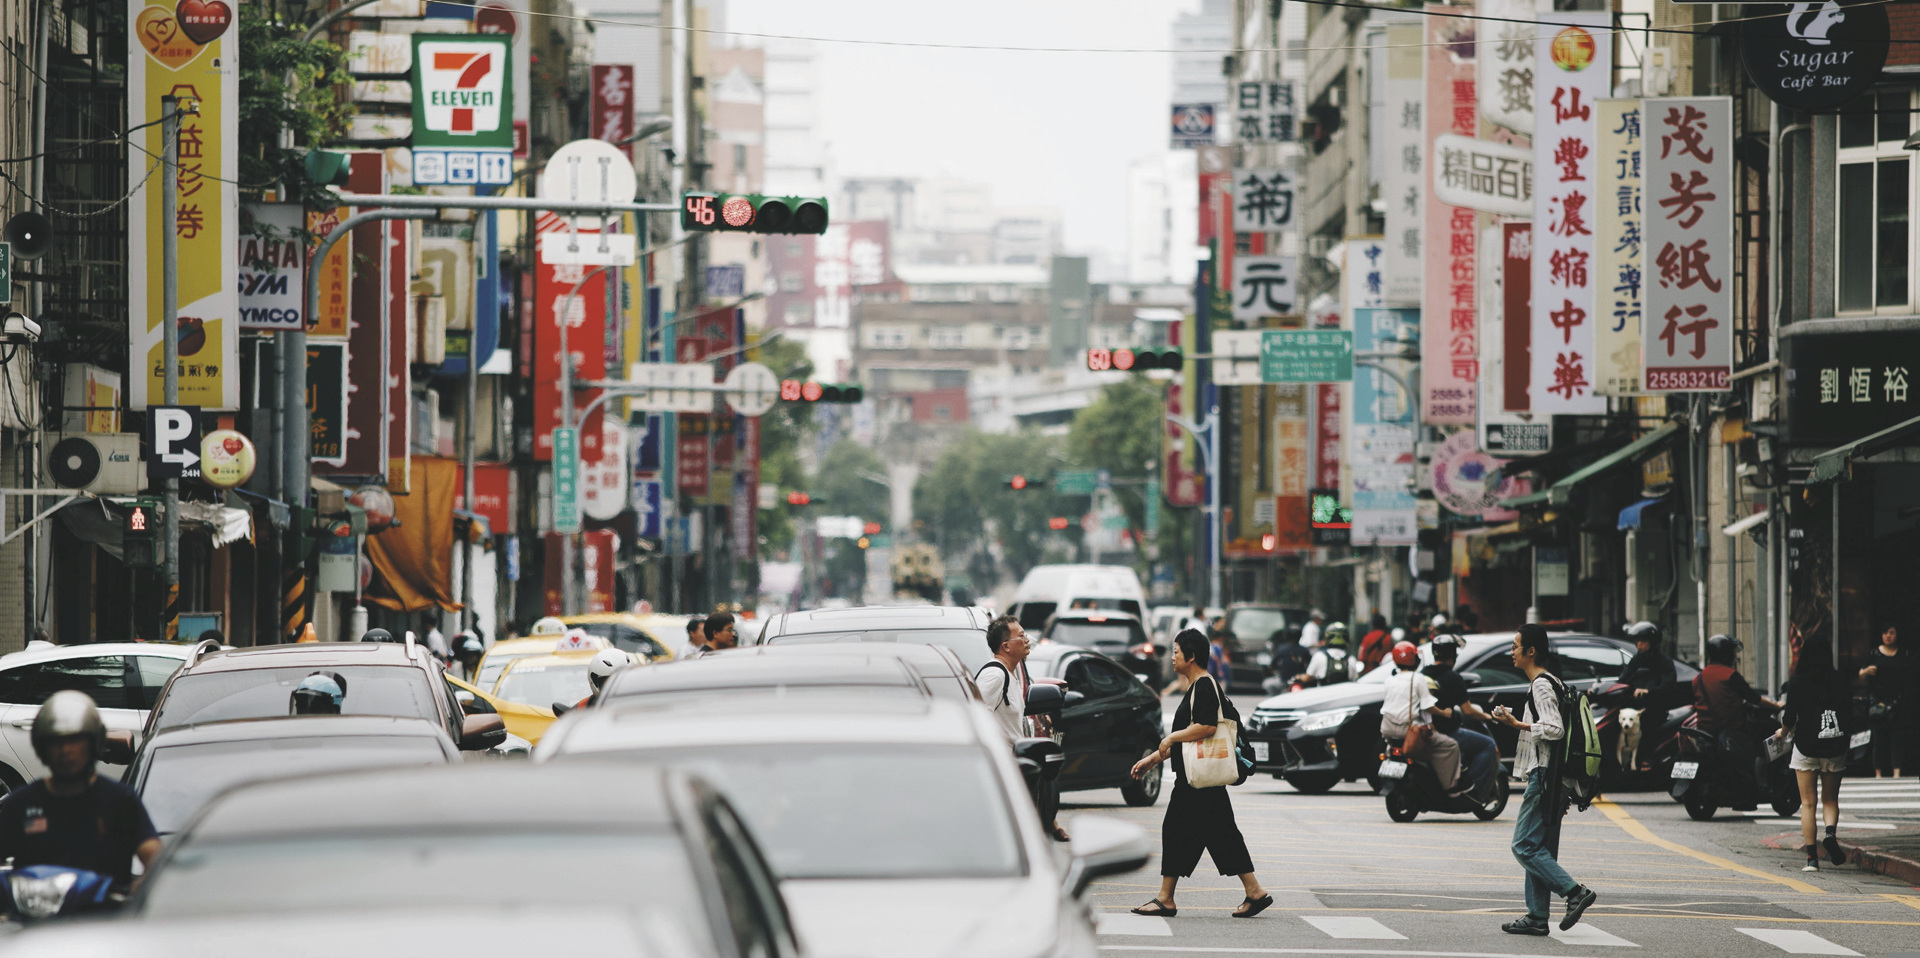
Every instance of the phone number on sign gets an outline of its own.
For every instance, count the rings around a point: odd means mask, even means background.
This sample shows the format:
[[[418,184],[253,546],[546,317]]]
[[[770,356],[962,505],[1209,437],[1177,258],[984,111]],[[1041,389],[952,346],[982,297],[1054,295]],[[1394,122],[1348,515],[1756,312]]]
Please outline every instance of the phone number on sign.
[[[1730,371],[1723,367],[1676,369],[1648,369],[1645,374],[1645,386],[1648,391],[1677,390],[1714,390],[1723,391],[1729,388]]]

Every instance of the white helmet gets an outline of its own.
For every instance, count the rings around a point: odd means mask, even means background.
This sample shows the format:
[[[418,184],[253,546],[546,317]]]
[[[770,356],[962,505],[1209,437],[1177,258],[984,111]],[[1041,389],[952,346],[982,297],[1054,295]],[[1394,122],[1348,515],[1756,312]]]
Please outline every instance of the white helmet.
[[[1448,624],[1449,620],[1445,613],[1440,613],[1433,616],[1430,622],[1430,627],[1434,629],[1438,629]]]
[[[622,650],[612,647],[601,650],[591,661],[589,667],[590,682],[596,691],[603,686],[608,678],[618,671],[631,665],[633,660],[629,654]]]
[[[547,616],[537,620],[530,629],[528,635],[533,636],[551,635],[556,636],[563,635],[566,631],[566,626],[558,617]]]

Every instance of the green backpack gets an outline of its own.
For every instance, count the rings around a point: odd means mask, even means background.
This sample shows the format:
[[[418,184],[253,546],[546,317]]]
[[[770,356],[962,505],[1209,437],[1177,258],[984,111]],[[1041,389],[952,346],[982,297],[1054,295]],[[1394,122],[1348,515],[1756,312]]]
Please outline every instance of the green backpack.
[[[1602,762],[1602,748],[1589,697],[1585,691],[1567,686],[1556,677],[1547,675],[1554,689],[1565,732],[1563,739],[1559,772],[1560,782],[1568,800],[1582,810],[1586,810],[1600,793],[1600,774]]]

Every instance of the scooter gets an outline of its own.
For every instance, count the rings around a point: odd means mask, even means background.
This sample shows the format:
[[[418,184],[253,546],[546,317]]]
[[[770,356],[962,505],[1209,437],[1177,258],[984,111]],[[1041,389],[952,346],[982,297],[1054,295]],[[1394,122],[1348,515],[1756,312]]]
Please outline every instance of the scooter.
[[[1786,819],[1798,814],[1801,805],[1797,781],[1788,764],[1789,751],[1783,749],[1776,755],[1769,755],[1762,768],[1757,798],[1750,778],[1726,756],[1716,736],[1698,728],[1698,714],[1687,717],[1679,727],[1681,750],[1671,769],[1670,795],[1685,806],[1692,820],[1709,821],[1722,805],[1740,811],[1756,810],[1760,796],[1766,798],[1775,814]],[[1771,711],[1755,703],[1748,706],[1748,727],[1765,728],[1771,721]]]
[[[17,868],[0,869],[0,912],[24,924],[56,918],[115,910],[124,902],[124,896],[114,893],[111,877],[87,870],[51,865],[34,865]]]
[[[1679,729],[1684,720],[1694,712],[1691,705],[1667,707],[1665,703],[1633,698],[1630,685],[1616,682],[1591,694],[1592,701],[1601,709],[1595,720],[1596,730],[1603,744],[1602,788],[1625,790],[1646,777],[1664,783],[1670,779],[1670,767],[1679,752]],[[1621,744],[1622,736],[1627,732],[1622,713],[1629,709],[1637,710],[1639,742],[1630,754]]]
[[[1510,799],[1511,781],[1503,765],[1495,763],[1492,782],[1482,782],[1462,795],[1449,795],[1441,786],[1437,776],[1428,763],[1408,760],[1401,744],[1388,742],[1378,774],[1384,786],[1384,801],[1389,818],[1396,823],[1410,823],[1422,812],[1449,814],[1471,814],[1481,821],[1490,821],[1502,814]]]

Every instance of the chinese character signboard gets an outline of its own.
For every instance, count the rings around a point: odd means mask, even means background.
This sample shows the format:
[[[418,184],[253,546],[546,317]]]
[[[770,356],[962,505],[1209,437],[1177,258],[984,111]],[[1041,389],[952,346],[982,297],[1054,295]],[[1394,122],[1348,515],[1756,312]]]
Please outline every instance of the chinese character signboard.
[[[1424,209],[1423,197],[1426,144],[1423,138],[1426,93],[1424,65],[1426,57],[1424,28],[1419,22],[1392,22],[1387,25],[1385,59],[1384,169],[1380,190],[1386,205],[1383,267],[1386,302],[1398,306],[1417,306],[1420,302],[1422,289]]]
[[[512,182],[511,160],[514,149],[512,35],[500,34],[440,35],[416,33],[413,37],[412,102],[413,177],[416,185],[503,185]]]
[[[1786,418],[1791,442],[1837,444],[1851,441],[1920,416],[1920,396],[1911,388],[1920,374],[1920,331],[1877,331],[1861,333],[1812,333],[1793,330],[1791,326],[1781,331],[1781,355],[1786,371]]]
[[[1174,104],[1171,109],[1170,146],[1175,149],[1187,149],[1214,145],[1214,120],[1215,108],[1213,104]]]
[[[129,406],[137,410],[162,401],[164,369],[162,229],[172,229],[177,242],[177,286],[179,403],[227,411],[239,407],[239,344],[238,51],[234,9],[223,3],[182,2],[177,8],[132,0],[129,6],[127,92],[129,137],[128,188],[135,195],[127,207],[130,358]],[[163,221],[161,180],[155,167],[164,151],[161,98],[168,94],[180,99],[180,118],[177,216],[171,224]]]
[[[1424,288],[1422,298],[1422,421],[1437,425],[1474,424],[1479,372],[1476,300],[1476,245],[1478,218],[1474,210],[1442,203],[1436,195],[1425,202]],[[1442,16],[1426,17],[1426,155],[1438,156],[1438,138],[1447,134],[1470,138],[1477,132],[1475,73],[1475,21]],[[1430,189],[1439,179],[1439,164],[1428,163],[1434,181],[1423,185]]]
[[[1487,18],[1481,25],[1483,43],[1478,52],[1479,115],[1488,121],[1518,133],[1530,135],[1534,130],[1535,38],[1540,32],[1533,24],[1535,9],[1534,0],[1479,0],[1476,12]]]
[[[1233,207],[1232,220],[1234,233],[1272,233],[1293,231],[1297,228],[1294,216],[1295,179],[1287,170],[1274,169],[1242,169],[1234,171],[1232,193]]]
[[[1511,371],[1517,369],[1523,377],[1517,394],[1524,400],[1528,342],[1524,335],[1529,321],[1524,293],[1530,286],[1531,257],[1522,257],[1516,264],[1509,257],[1508,232],[1517,227],[1522,231],[1515,252],[1527,252],[1530,241],[1529,222],[1521,221],[1490,225],[1481,231],[1479,303],[1482,369],[1477,413],[1481,448],[1493,452],[1546,452],[1551,446],[1551,417],[1509,410],[1505,406],[1506,383]],[[1515,318],[1522,337],[1516,345],[1508,343],[1508,287],[1517,284],[1521,295]],[[1515,357],[1510,361],[1507,349],[1515,349]]]
[[[552,433],[561,423],[561,401],[559,322],[567,322],[567,349],[573,356],[572,378],[575,382],[605,378],[606,272],[579,265],[546,263],[543,258],[536,264],[538,297],[534,313],[534,388],[533,392],[534,458],[545,461],[553,456]],[[590,461],[600,461],[600,431],[594,428],[579,436],[584,456]],[[566,229],[565,218],[543,213],[536,218],[536,232],[556,232]],[[597,392],[576,389],[573,400],[576,409],[591,401]]]
[[[1644,387],[1648,392],[1726,391],[1732,363],[1733,244],[1732,109],[1729,97],[1649,99],[1645,101],[1645,235],[1642,271],[1646,276],[1641,342],[1645,368]]]
[[[1304,385],[1290,384],[1276,387],[1273,426],[1273,481],[1276,503],[1274,526],[1277,547],[1282,550],[1307,548],[1312,545],[1312,533],[1308,518],[1310,467],[1307,390]]]
[[[1597,152],[1595,280],[1601,307],[1596,333],[1596,391],[1602,395],[1625,396],[1641,392],[1642,263],[1642,107],[1638,99],[1602,99],[1596,104]]]
[[[1243,256],[1236,259],[1232,287],[1232,314],[1235,319],[1252,321],[1269,316],[1289,315],[1296,313],[1295,256]]]
[[[1531,349],[1532,343],[1531,293],[1533,234],[1531,222],[1509,222],[1501,224],[1502,241],[1501,252],[1502,265],[1501,294],[1503,340],[1502,345],[1501,408],[1508,412],[1530,410]]]
[[[1414,492],[1409,486],[1414,466],[1413,404],[1399,384],[1377,369],[1361,368],[1351,384],[1346,465],[1351,479],[1352,543],[1356,545],[1409,545],[1416,537]],[[1354,345],[1358,352],[1379,350],[1396,337],[1401,326],[1418,323],[1417,310],[1361,308],[1353,312]]]
[[[1235,84],[1234,119],[1234,140],[1244,144],[1274,144],[1295,142],[1297,137],[1296,87],[1293,81],[1241,81]]]
[[[1533,150],[1451,134],[1442,134],[1436,138],[1437,168],[1434,180],[1434,195],[1439,202],[1510,217],[1528,218],[1533,215],[1532,182]]]
[[[349,374],[347,344],[343,342],[324,342],[310,339],[307,349],[309,422],[311,457],[315,463],[338,467],[346,464],[346,454]]]
[[[343,238],[331,247],[324,263],[308,263],[308,268],[319,270],[318,316],[307,317],[311,335],[346,337],[351,289],[353,243],[350,238]],[[319,244],[351,211],[338,208],[330,211],[306,211],[306,228],[310,234],[308,258],[317,250]]]
[[[591,94],[590,137],[616,144],[621,151],[631,158],[633,148],[632,144],[619,142],[633,134],[633,99],[634,79],[633,66],[629,64],[596,64],[591,67]]]
[[[1583,414],[1605,412],[1605,400],[1596,393],[1596,327],[1601,319],[1594,261],[1598,179],[1593,148],[1596,138],[1596,101],[1610,93],[1611,43],[1608,13],[1541,14],[1543,40],[1537,43],[1535,125],[1536,181],[1531,288],[1532,318],[1529,407],[1534,413]]]
[[[1162,424],[1162,458],[1165,478],[1164,493],[1168,506],[1189,507],[1199,505],[1204,497],[1204,478],[1198,458],[1197,444],[1193,437],[1180,427],[1169,421]],[[1199,363],[1187,362],[1166,388],[1165,413],[1168,418],[1196,420],[1195,410],[1201,407],[1202,387],[1199,378]],[[1188,319],[1168,324],[1168,345],[1178,346],[1187,353],[1197,351],[1197,330],[1195,321]]]
[[[1346,239],[1343,257],[1343,305],[1345,314],[1350,320],[1356,310],[1379,308],[1385,305],[1385,280],[1382,264],[1385,257],[1385,245],[1379,237]]]
[[[1353,377],[1354,339],[1352,331],[1332,330],[1263,330],[1261,341],[1261,379],[1267,383],[1321,383],[1350,381]]]

